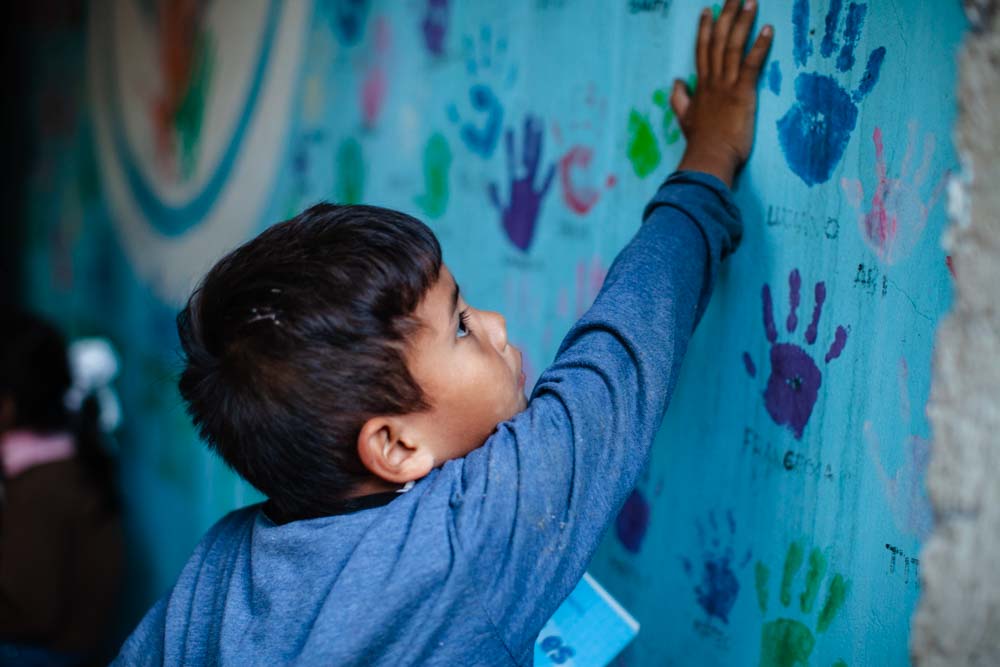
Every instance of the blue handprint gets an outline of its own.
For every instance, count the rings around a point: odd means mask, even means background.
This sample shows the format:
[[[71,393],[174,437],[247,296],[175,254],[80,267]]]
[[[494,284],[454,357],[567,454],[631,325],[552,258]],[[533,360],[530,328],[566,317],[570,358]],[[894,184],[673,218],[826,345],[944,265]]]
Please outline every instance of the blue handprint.
[[[503,108],[492,89],[486,84],[474,84],[469,91],[469,101],[473,109],[477,112],[484,115],[485,119],[481,126],[466,122],[461,124],[460,131],[460,137],[468,149],[486,159],[491,156],[497,145],[503,120]],[[457,113],[452,114],[450,109],[453,120],[457,120]]]
[[[508,87],[516,76],[516,67],[506,67],[507,39],[502,36],[494,40],[489,26],[483,26],[480,31],[478,43],[470,36],[463,37],[463,50],[465,55],[467,72],[471,77],[503,80],[488,82],[480,80],[472,84],[468,93],[469,103],[476,115],[483,119],[478,124],[462,120],[455,105],[449,105],[447,110],[450,120],[460,125],[460,137],[468,149],[485,159],[490,159],[497,145],[503,125],[504,109],[495,91],[496,82]]]
[[[740,589],[737,571],[745,567],[750,561],[751,553],[749,547],[738,561],[734,549],[736,526],[732,510],[727,510],[725,515],[726,521],[725,529],[721,528],[714,511],[709,513],[708,531],[700,520],[695,523],[700,551],[698,566],[688,558],[682,558],[682,564],[685,571],[695,584],[694,592],[697,602],[706,614],[710,623],[713,617],[728,625],[728,617],[737,599]]]
[[[491,202],[501,214],[503,226],[511,242],[522,251],[527,251],[532,242],[541,204],[551,186],[555,172],[555,164],[549,165],[541,187],[536,190],[535,183],[541,155],[544,131],[544,125],[540,119],[527,115],[524,121],[520,169],[516,163],[513,133],[509,128],[505,134],[505,142],[509,188],[509,202],[505,205],[501,201],[497,182],[489,183],[489,194]]]
[[[859,104],[872,90],[877,82],[886,53],[884,46],[870,52],[860,86],[851,94],[832,76],[815,72],[801,72],[795,79],[796,102],[777,123],[780,144],[789,167],[809,186],[827,182],[843,155],[856,124]],[[845,0],[831,0],[825,21],[825,32],[820,45],[820,54],[825,58],[832,58],[836,52],[835,67],[840,72],[847,72],[855,66],[855,53],[867,11],[867,4],[851,2],[847,8],[842,35],[838,36]],[[804,67],[813,51],[809,27],[810,11],[809,0],[795,0],[792,13],[793,27],[793,58],[797,68]],[[769,88],[776,93],[780,92],[781,73],[776,64],[772,66],[768,79]]]
[[[359,42],[362,38],[370,4],[369,0],[327,0],[324,4],[327,11],[331,25],[338,39],[346,46],[351,46]]]

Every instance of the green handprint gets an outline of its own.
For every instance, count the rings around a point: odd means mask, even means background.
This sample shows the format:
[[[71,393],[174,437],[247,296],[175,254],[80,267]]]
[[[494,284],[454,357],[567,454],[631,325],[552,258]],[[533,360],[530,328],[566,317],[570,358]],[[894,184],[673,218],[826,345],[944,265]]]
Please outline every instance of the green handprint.
[[[627,155],[637,176],[644,178],[654,171],[660,164],[661,154],[658,141],[648,115],[641,113],[633,108],[629,113]],[[669,90],[664,87],[653,92],[652,103],[663,112],[661,123],[661,131],[666,146],[674,145],[683,136],[669,103]],[[696,75],[692,74],[688,79],[688,86],[693,91],[697,82]]]
[[[627,156],[633,167],[634,171],[639,178],[644,178],[654,171],[659,164],[661,157],[658,144],[647,116],[643,115],[633,108],[629,115]]]
[[[365,169],[361,144],[354,138],[346,138],[340,144],[337,154],[337,181],[335,193],[337,204],[357,204],[362,202],[364,187],[364,173]]]
[[[415,201],[430,218],[439,218],[446,211],[449,195],[449,188],[448,181],[452,155],[446,139],[439,133],[434,133],[428,141],[423,155],[425,187],[425,193],[416,197]]]
[[[804,623],[795,619],[781,617],[766,623],[762,629],[759,667],[807,667],[816,639],[813,631]],[[827,559],[817,547],[810,552],[804,587],[798,598],[800,611],[804,614],[812,613],[828,564]],[[828,586],[827,593],[816,622],[815,635],[826,631],[843,605],[849,586],[840,573],[833,575]],[[792,601],[792,586],[794,578],[803,565],[805,555],[804,548],[800,542],[793,542],[788,549],[783,569],[779,598],[783,607],[790,608]],[[763,615],[767,611],[770,571],[763,563],[757,562],[755,570],[755,581],[759,606]],[[839,659],[833,667],[846,667],[846,663]]]
[[[669,95],[667,89],[659,89],[653,93],[653,103],[664,112],[662,123],[662,132],[667,145],[672,145],[678,141],[681,137],[681,131],[679,126],[674,123],[675,116],[669,104]]]

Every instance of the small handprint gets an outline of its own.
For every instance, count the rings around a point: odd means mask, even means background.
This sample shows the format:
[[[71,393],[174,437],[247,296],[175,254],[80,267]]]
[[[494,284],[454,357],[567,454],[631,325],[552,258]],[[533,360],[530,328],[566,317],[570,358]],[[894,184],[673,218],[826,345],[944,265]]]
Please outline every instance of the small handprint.
[[[561,287],[558,292],[556,307],[556,314],[563,318],[571,317],[575,320],[583,316],[594,302],[602,287],[609,270],[598,255],[594,255],[589,262],[581,259],[577,262],[576,271],[575,302],[571,309],[570,287]]]
[[[655,467],[652,455],[644,467],[637,485],[624,503],[615,520],[615,531],[619,541],[626,550],[633,554],[639,553],[650,522],[652,507],[651,501],[655,501],[662,494],[663,484],[662,477],[657,479],[654,484],[651,478],[651,471]]]
[[[706,613],[710,622],[713,617],[728,625],[728,615],[734,606],[741,586],[733,568],[741,569],[749,563],[752,554],[748,548],[739,561],[734,563],[735,520],[730,509],[725,516],[726,520],[725,531],[721,528],[714,512],[709,513],[708,532],[700,520],[696,524],[697,535],[700,548],[700,566],[696,569],[695,565],[687,558],[681,559],[685,571],[695,584],[694,592],[699,605]]]
[[[636,175],[640,178],[644,178],[653,172],[660,164],[661,154],[657,138],[648,114],[643,114],[633,108],[630,112],[628,120],[628,138],[626,153]],[[669,102],[669,91],[665,89],[657,89],[652,96],[653,105],[662,112],[660,128],[665,146],[672,145],[679,141],[682,135]],[[697,78],[692,74],[688,80],[688,87],[693,91]]]
[[[445,138],[439,133],[434,133],[429,139],[424,151],[423,160],[425,187],[425,192],[415,198],[415,202],[430,218],[438,218],[443,215],[447,207],[449,196],[449,172],[452,160],[451,151]]]
[[[507,204],[502,204],[497,183],[491,182],[488,189],[491,202],[501,214],[503,226],[511,242],[522,251],[527,251],[532,243],[542,201],[551,187],[555,173],[555,164],[548,166],[540,188],[536,190],[535,183],[543,146],[544,125],[540,120],[528,114],[524,121],[520,168],[515,157],[513,130],[509,129],[505,132],[505,142],[509,188],[509,199]]]
[[[639,488],[633,490],[623,505],[616,518],[615,531],[619,541],[626,550],[633,554],[639,553],[648,527],[651,514],[651,505]]]
[[[291,182],[288,194],[285,218],[291,218],[301,211],[303,202],[313,193],[313,185],[311,179],[315,154],[324,148],[326,143],[325,133],[321,128],[301,132],[294,142],[291,160]]]
[[[599,190],[591,186],[585,185],[576,185],[573,178],[573,173],[578,169],[585,169],[590,166],[593,158],[593,151],[589,146],[579,145],[574,145],[563,156],[559,161],[559,174],[564,200],[569,208],[577,214],[586,215],[597,202],[600,196]]]
[[[871,421],[865,421],[864,432],[870,453],[889,502],[897,528],[922,540],[930,533],[933,522],[933,511],[924,484],[925,477],[930,455],[930,444],[927,438],[910,432],[911,412],[908,369],[905,359],[901,358],[899,372],[900,412],[903,436],[899,446],[903,453],[903,463],[897,467],[891,478],[884,467],[881,443]]]
[[[491,28],[484,25],[480,31],[478,43],[470,36],[463,37],[463,47],[468,75],[477,80],[470,88],[468,94],[469,103],[476,115],[483,119],[479,124],[463,120],[454,104],[449,105],[447,112],[452,122],[459,124],[460,137],[469,150],[485,159],[491,157],[497,145],[504,120],[504,109],[495,91],[496,84],[509,88],[516,77],[517,69],[506,65],[507,39],[501,36],[494,41]],[[494,81],[489,82],[478,80],[485,77]]]
[[[558,161],[558,178],[563,199],[568,209],[580,216],[586,216],[600,200],[602,193],[601,188],[596,186],[594,170],[595,154],[593,144],[599,141],[601,128],[605,128],[607,112],[607,99],[600,94],[595,84],[589,83],[579,101],[573,99],[573,106],[577,111],[569,121],[563,124],[553,121],[552,132],[556,148],[562,152],[564,143],[569,143],[569,147]],[[617,178],[609,172],[604,179],[604,189],[610,189],[616,184]],[[564,128],[569,141],[564,142]]]
[[[331,26],[334,32],[343,45],[350,46],[359,42],[363,34],[370,4],[370,0],[325,0],[323,4],[328,14]]]
[[[822,374],[813,358],[801,346],[791,343],[778,343],[770,286],[765,283],[762,289],[763,317],[766,336],[771,345],[770,353],[771,371],[764,394],[766,409],[776,424],[787,426],[797,439],[801,439],[805,427],[810,417],[817,399],[822,378]],[[794,333],[798,325],[797,309],[800,303],[801,278],[798,269],[793,269],[789,276],[789,293],[790,310],[786,323],[788,333]],[[808,345],[816,343],[818,326],[826,296],[825,282],[816,282],[814,290],[815,303],[811,320],[805,332],[805,340]],[[824,358],[826,364],[839,357],[846,344],[848,333],[844,326],[837,326],[833,340]],[[748,353],[744,352],[743,359],[748,375],[756,377],[756,368]]]
[[[801,72],[795,79],[796,102],[777,123],[780,145],[790,168],[810,187],[828,181],[844,153],[857,121],[859,104],[872,91],[878,80],[886,53],[884,46],[871,51],[859,87],[851,94],[832,76],[815,72]],[[855,55],[867,9],[867,4],[851,2],[844,17],[842,35],[840,29],[843,0],[833,0],[826,15],[824,36],[820,45],[820,54],[825,58],[832,58],[836,53],[835,68],[845,74],[856,65]],[[809,0],[795,0],[792,11],[793,27],[793,58],[797,68],[805,67],[814,47],[811,41]],[[769,87],[777,93],[780,89],[781,73],[777,66],[772,65],[769,75]]]
[[[920,165],[910,180],[910,166],[916,147],[918,130],[916,120],[909,123],[909,139],[898,178],[890,178],[887,172],[881,128],[876,127],[873,136],[876,158],[876,184],[869,211],[863,212],[864,189],[860,180],[843,178],[840,183],[849,201],[859,214],[859,226],[864,240],[883,262],[891,264],[906,256],[920,239],[929,216],[941,195],[947,181],[948,171],[941,176],[929,199],[925,202],[920,192],[929,172],[935,149],[935,135],[929,134],[925,137]]]
[[[607,276],[608,271],[598,255],[594,255],[589,264],[582,261],[577,263],[576,272],[576,295],[575,316],[578,320],[590,307],[600,291]]]
[[[761,634],[760,667],[801,667],[809,664],[809,658],[815,646],[816,636],[828,629],[842,607],[848,592],[848,584],[840,573],[833,575],[828,585],[826,595],[816,619],[815,631],[800,620],[785,617],[777,618],[763,625]],[[817,547],[809,553],[809,562],[803,589],[797,597],[802,614],[812,614],[815,604],[828,568],[827,558]],[[783,569],[779,597],[781,604],[789,614],[792,610],[792,589],[793,581],[804,563],[805,555],[804,548],[800,542],[793,542],[788,549]],[[759,561],[755,569],[755,580],[760,611],[765,614],[768,606],[770,569]],[[847,667],[843,661],[837,661],[833,667]]]
[[[363,124],[367,128],[374,128],[385,102],[388,84],[388,63],[391,46],[391,32],[388,20],[381,16],[375,21],[373,47],[370,57],[372,62],[364,78],[359,97],[361,103]]]
[[[343,140],[339,145],[336,158],[336,178],[335,195],[337,203],[344,204],[357,204],[363,201],[365,169],[362,147],[356,139],[350,137]]]
[[[426,0],[425,12],[421,24],[421,28],[426,48],[432,56],[439,57],[444,55],[444,44],[449,22],[449,0]]]

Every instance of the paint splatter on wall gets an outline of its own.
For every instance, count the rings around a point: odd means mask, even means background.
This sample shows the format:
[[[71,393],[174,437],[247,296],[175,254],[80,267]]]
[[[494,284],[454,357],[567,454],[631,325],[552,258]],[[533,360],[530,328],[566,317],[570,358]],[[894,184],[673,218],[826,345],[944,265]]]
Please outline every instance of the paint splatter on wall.
[[[110,335],[123,348],[129,495],[142,499],[134,526],[139,550],[149,554],[147,583],[133,591],[138,612],[172,581],[197,538],[222,512],[257,498],[197,443],[170,380],[175,341],[170,315],[200,273],[227,248],[318,200],[374,203],[407,210],[430,223],[471,304],[503,312],[534,382],[574,320],[590,307],[616,254],[636,231],[643,206],[685,149],[666,91],[676,77],[693,87],[693,42],[698,6],[675,2],[568,0],[462,3],[445,0],[315,0],[298,3],[214,3],[204,8],[123,0],[118,23],[97,7],[85,32],[39,40],[38,109],[58,91],[69,118],[38,117],[38,158],[31,172],[28,300],[60,317],[70,331]],[[774,0],[760,10],[778,32],[762,81],[757,144],[736,193],[747,224],[743,246],[727,264],[689,352],[648,469],[612,524],[591,570],[643,624],[622,664],[906,664],[910,614],[919,594],[918,553],[932,525],[923,481],[928,455],[927,397],[933,331],[950,302],[949,265],[938,244],[946,215],[939,196],[956,157],[948,140],[953,114],[953,51],[965,26],[959,9],[906,0],[891,5],[855,0]],[[161,72],[162,87],[138,85],[142,72]]]

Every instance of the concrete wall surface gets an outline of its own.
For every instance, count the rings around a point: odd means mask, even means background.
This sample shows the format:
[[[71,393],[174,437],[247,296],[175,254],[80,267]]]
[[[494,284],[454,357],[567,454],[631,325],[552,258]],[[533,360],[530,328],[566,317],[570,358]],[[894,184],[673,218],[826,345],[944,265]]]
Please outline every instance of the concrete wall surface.
[[[1000,579],[993,559],[1000,549],[1000,486],[995,482],[1000,468],[1000,305],[995,287],[1000,279],[1000,193],[995,185],[1000,181],[1000,113],[1000,6],[995,2],[969,2],[965,4],[974,29],[967,35],[960,60],[959,115],[955,134],[963,168],[963,178],[956,180],[949,192],[951,220],[945,242],[956,266],[955,303],[937,333],[931,401],[928,410],[935,433],[927,481],[938,524],[922,555],[924,592],[919,605],[912,644],[916,663],[922,667],[1000,665]]]

